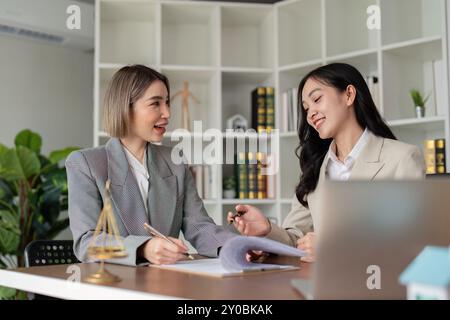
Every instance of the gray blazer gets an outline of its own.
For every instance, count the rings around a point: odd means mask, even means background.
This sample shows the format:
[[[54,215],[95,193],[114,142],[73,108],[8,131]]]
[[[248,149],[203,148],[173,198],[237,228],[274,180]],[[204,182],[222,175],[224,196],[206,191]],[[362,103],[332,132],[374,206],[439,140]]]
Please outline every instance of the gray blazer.
[[[103,203],[106,180],[110,180],[111,201],[119,231],[128,254],[127,258],[117,259],[109,262],[130,265],[136,265],[146,261],[137,258],[137,249],[151,238],[143,226],[144,222],[149,223],[163,234],[177,238],[181,229],[185,237],[197,250],[199,254],[216,258],[219,249],[226,240],[237,235],[215,224],[208,215],[199,196],[191,173],[186,164],[177,165],[172,162],[171,157],[172,148],[148,143],[147,151],[147,165],[149,172],[148,212],[146,211],[137,183],[126,158],[125,152],[119,139],[111,138],[105,146],[77,151],[70,154],[66,161],[66,167],[68,179],[70,227],[74,238],[74,252],[80,261],[90,261],[86,255],[87,249],[93,235]]]

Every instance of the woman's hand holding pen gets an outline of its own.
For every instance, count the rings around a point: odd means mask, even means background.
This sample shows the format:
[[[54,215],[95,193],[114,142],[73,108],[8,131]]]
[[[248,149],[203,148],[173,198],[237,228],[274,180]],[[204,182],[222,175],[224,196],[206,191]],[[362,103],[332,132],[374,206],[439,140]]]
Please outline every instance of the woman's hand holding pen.
[[[145,243],[141,248],[139,255],[154,264],[170,264],[174,263],[179,260],[186,259],[186,254],[188,250],[187,246],[180,240],[175,238],[167,237],[176,244],[173,244],[161,238],[155,237]]]
[[[235,214],[229,212],[227,218],[228,222],[230,223],[234,222],[236,229],[242,234],[248,236],[266,236],[270,232],[271,228],[270,223],[266,217],[262,213],[258,208],[248,205],[237,205],[235,209],[237,213]]]

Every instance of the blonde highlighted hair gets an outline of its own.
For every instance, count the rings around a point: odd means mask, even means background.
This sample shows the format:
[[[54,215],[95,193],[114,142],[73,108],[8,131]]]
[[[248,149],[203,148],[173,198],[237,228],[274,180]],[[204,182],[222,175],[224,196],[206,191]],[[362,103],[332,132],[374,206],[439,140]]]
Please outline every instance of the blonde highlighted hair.
[[[140,99],[149,86],[155,81],[162,81],[165,85],[170,97],[169,83],[167,77],[153,69],[142,65],[133,65],[123,67],[115,73],[109,84],[105,94],[103,108],[103,118],[104,130],[112,137],[116,137],[121,138],[126,136],[129,132],[129,127],[133,104]]]

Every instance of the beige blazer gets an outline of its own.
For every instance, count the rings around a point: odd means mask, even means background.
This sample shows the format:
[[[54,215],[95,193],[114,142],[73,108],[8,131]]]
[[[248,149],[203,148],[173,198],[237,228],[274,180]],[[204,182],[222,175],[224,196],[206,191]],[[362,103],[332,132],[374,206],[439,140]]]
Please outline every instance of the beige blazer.
[[[418,147],[395,140],[379,137],[369,132],[369,137],[367,143],[356,160],[351,172],[349,180],[387,180],[391,179],[404,180],[421,179],[425,178],[425,162],[422,153]],[[309,194],[307,197],[309,209],[300,204],[300,203],[294,194],[291,210],[281,226],[282,227],[272,224],[270,232],[267,237],[296,247],[297,239],[309,232],[313,232],[315,228],[315,216],[319,202],[320,194],[325,182],[326,176],[326,166],[329,158],[328,153],[322,164],[320,171],[319,180],[315,191]]]

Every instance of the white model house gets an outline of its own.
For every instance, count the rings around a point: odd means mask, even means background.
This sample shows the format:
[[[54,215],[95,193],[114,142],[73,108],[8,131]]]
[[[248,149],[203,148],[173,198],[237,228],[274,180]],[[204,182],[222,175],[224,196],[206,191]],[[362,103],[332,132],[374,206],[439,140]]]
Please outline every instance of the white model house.
[[[409,300],[450,300],[450,248],[442,247],[430,247],[425,248],[414,260],[400,276],[400,283],[407,286],[407,296]]]

